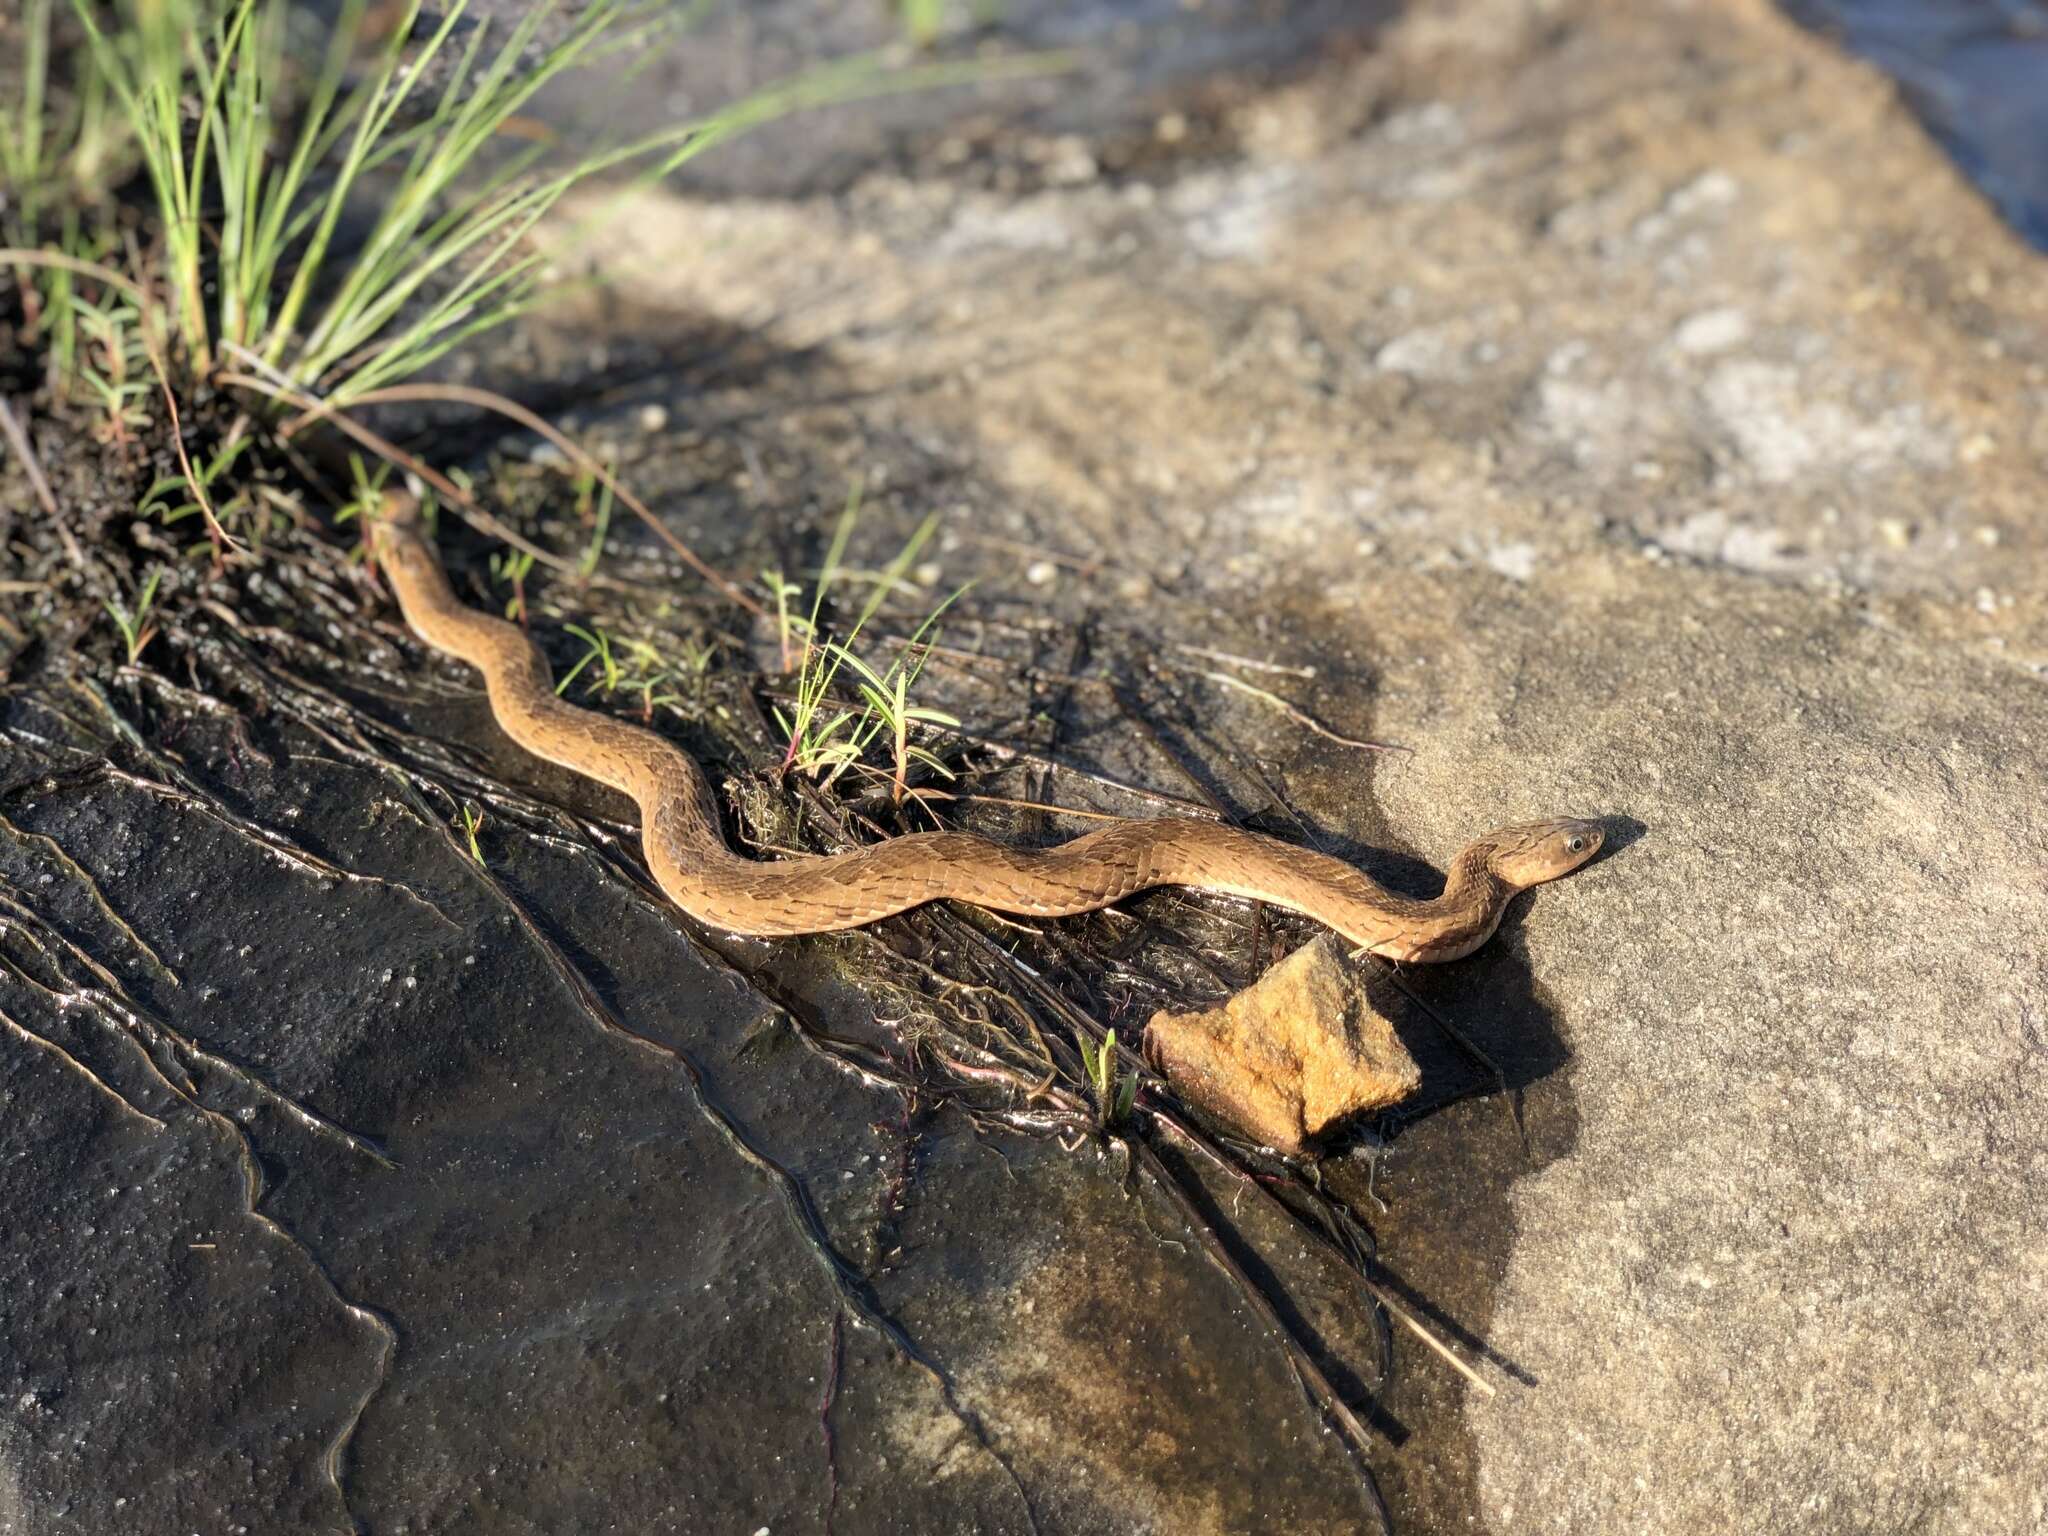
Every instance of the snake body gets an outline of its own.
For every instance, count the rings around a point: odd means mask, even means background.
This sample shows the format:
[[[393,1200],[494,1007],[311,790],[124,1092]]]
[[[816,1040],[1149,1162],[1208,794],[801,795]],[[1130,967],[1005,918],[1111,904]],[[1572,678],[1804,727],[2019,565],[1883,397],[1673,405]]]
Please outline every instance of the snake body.
[[[495,717],[509,737],[532,754],[626,793],[640,808],[645,856],[659,886],[687,915],[718,929],[754,937],[798,935],[857,927],[934,900],[951,899],[1021,916],[1060,916],[1098,909],[1149,888],[1176,884],[1267,902],[1305,914],[1370,952],[1401,961],[1448,961],[1471,953],[1493,934],[1510,899],[1521,889],[1567,874],[1598,852],[1603,832],[1595,821],[1560,819],[1509,827],[1471,843],[1454,858],[1442,895],[1425,901],[1391,893],[1345,862],[1232,826],[1184,818],[1133,819],[1048,848],[1018,849],[955,831],[906,835],[850,852],[759,861],[737,855],[725,841],[712,791],[696,761],[650,730],[567,704],[557,696],[548,662],[518,627],[459,603],[408,499],[393,495],[372,524],[373,547],[410,626],[426,644],[481,671]]]

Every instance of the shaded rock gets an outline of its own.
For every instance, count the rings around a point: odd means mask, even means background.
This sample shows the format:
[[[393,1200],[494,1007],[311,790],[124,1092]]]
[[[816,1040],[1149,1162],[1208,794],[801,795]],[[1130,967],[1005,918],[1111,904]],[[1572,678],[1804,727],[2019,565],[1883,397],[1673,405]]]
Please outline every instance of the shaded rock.
[[[1421,1072],[1391,1025],[1373,1006],[1358,976],[1344,964],[1339,943],[1327,934],[1304,946],[1218,1009],[1192,1014],[1155,1013],[1146,1030],[1146,1052],[1184,1096],[1279,1150],[1294,1154],[1338,1120],[1400,1102],[1420,1086]]]

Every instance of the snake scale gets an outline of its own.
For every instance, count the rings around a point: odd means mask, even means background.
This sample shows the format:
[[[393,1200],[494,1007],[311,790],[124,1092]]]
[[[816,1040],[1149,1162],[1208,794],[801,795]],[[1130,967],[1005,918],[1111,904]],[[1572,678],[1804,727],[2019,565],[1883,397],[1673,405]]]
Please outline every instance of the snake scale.
[[[650,731],[558,699],[548,662],[518,627],[460,604],[407,496],[390,494],[372,524],[372,546],[412,629],[429,646],[481,671],[496,720],[513,741],[535,755],[623,792],[639,804],[645,857],[660,887],[686,914],[717,929],[756,937],[798,935],[857,927],[934,900],[950,899],[1022,916],[1061,916],[1097,909],[1149,888],[1176,884],[1267,902],[1307,915],[1367,951],[1398,961],[1444,961],[1466,956],[1490,938],[1515,893],[1572,872],[1599,851],[1604,833],[1596,821],[1556,819],[1508,827],[1472,842],[1455,856],[1442,895],[1426,900],[1397,896],[1343,861],[1232,826],[1184,818],[1134,819],[1046,848],[1011,848],[956,831],[905,835],[851,852],[761,861],[739,856],[726,843],[709,783],[689,754]]]

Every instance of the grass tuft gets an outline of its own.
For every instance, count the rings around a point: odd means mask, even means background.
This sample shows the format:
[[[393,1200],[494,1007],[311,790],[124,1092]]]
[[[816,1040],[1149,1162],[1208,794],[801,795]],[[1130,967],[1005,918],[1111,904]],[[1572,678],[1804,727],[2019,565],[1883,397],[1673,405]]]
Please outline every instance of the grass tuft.
[[[323,57],[309,73],[297,67],[287,0],[117,0],[111,26],[91,0],[72,0],[94,63],[132,133],[161,219],[162,278],[177,338],[194,373],[210,374],[220,345],[231,341],[335,400],[418,370],[463,339],[515,315],[532,299],[539,255],[522,247],[524,237],[567,189],[614,158],[603,152],[536,181],[523,175],[538,155],[526,150],[487,167],[484,154],[533,94],[562,73],[628,43],[635,29],[619,27],[627,0],[599,0],[583,9],[557,43],[528,59],[555,0],[533,6],[487,50],[488,24],[455,43],[469,0],[454,0],[414,46],[421,4],[412,0],[360,72],[351,65],[364,41],[365,0],[346,0]],[[344,212],[374,199],[380,208],[360,240],[339,241]]]
[[[127,665],[133,667],[158,631],[149,618],[163,574],[161,567],[153,567],[144,581],[132,609],[115,601],[103,600],[103,605],[119,629],[125,645]]]
[[[671,687],[680,680],[700,681],[713,654],[707,645],[687,645],[682,666],[671,665],[653,643],[638,639],[617,640],[601,627],[589,628],[569,623],[564,630],[585,643],[585,653],[557,683],[556,694],[563,695],[577,678],[590,671],[585,693],[610,697],[618,693],[637,699],[642,722],[651,722],[655,709],[684,704],[684,698]]]
[[[796,672],[796,693],[787,711],[778,706],[774,715],[786,738],[781,772],[803,771],[827,787],[851,770],[871,772],[866,760],[879,743],[885,750],[893,802],[902,804],[912,768],[922,767],[950,779],[953,775],[939,757],[913,739],[919,727],[957,728],[959,720],[941,711],[912,702],[911,695],[929,653],[927,639],[948,607],[961,595],[957,590],[930,613],[885,667],[878,667],[854,651],[853,644],[889,594],[905,584],[905,574],[937,526],[929,517],[884,569],[869,576],[874,588],[843,641],[825,636],[820,618],[826,595],[845,576],[844,555],[860,510],[862,485],[856,480],[819,573],[808,616],[792,615],[789,601],[801,592],[775,572],[763,573],[774,601],[785,670]],[[836,688],[843,670],[852,673],[857,703],[841,704]]]
[[[34,244],[45,235],[46,212],[102,200],[119,160],[124,127],[112,108],[106,80],[86,61],[66,91],[54,77],[52,39],[55,0],[22,0],[17,24],[21,41],[18,91],[11,100],[0,101],[0,228],[13,243]]]
[[[566,694],[571,684],[595,662],[596,669],[586,691],[601,692],[607,696],[616,691],[625,676],[624,666],[616,655],[609,634],[601,628],[589,629],[579,625],[569,624],[564,626],[567,632],[585,643],[585,653],[558,682],[555,690],[558,696]]]
[[[287,0],[70,0],[87,42],[93,100],[110,103],[146,174],[161,231],[152,286],[163,295],[176,352],[196,377],[210,378],[223,358],[251,359],[338,411],[416,374],[456,347],[524,313],[544,296],[551,274],[535,233],[570,191],[616,171],[655,181],[728,138],[766,121],[820,104],[1006,73],[981,62],[891,71],[866,58],[835,63],[642,137],[561,160],[527,132],[521,115],[536,93],[569,72],[647,50],[653,31],[672,24],[650,0],[538,0],[508,26],[474,16],[471,0],[451,0],[431,18],[409,0],[379,41],[367,34],[368,0],[344,0],[324,50],[307,48]],[[0,167],[43,184],[53,164],[52,139],[41,133],[41,68],[29,73],[36,100],[0,138]],[[47,37],[50,0],[33,0],[32,39]]]
[[[526,583],[536,561],[532,552],[508,549],[491,556],[490,566],[495,579],[511,588],[511,593],[504,606],[504,617],[518,623],[522,629],[530,627],[526,588]]]

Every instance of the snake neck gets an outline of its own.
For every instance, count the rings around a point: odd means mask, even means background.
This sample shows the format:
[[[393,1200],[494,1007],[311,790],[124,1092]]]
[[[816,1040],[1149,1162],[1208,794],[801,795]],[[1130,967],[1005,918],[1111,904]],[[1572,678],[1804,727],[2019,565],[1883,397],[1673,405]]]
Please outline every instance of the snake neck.
[[[1482,841],[1466,848],[1455,858],[1440,897],[1403,904],[1397,933],[1370,947],[1372,952],[1396,961],[1438,962],[1459,959],[1480,948],[1493,935],[1518,888],[1492,873],[1490,846]]]

